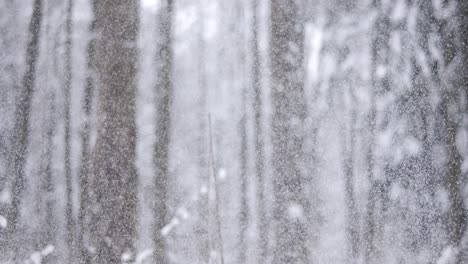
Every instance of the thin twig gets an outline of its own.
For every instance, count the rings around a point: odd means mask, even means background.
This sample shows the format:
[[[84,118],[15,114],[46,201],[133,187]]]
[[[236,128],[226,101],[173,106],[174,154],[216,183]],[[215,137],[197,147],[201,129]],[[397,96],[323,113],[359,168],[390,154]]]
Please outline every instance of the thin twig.
[[[216,213],[217,229],[219,241],[219,247],[221,260],[221,264],[224,264],[223,244],[223,240],[221,230],[220,204],[219,191],[218,183],[217,178],[215,171],[214,159],[213,150],[212,129],[211,128],[211,116],[209,113],[208,117],[209,129],[209,141],[210,147],[209,145],[210,163],[210,173],[214,180],[215,194],[215,203]]]

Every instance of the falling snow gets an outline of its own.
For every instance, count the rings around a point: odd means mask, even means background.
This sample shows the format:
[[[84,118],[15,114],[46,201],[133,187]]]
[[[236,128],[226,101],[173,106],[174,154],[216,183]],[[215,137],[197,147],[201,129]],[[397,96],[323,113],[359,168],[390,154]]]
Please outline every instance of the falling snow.
[[[366,264],[383,263],[418,263],[455,264],[468,263],[468,0],[148,0],[8,0],[0,1],[0,263],[158,263],[242,264],[329,263]]]

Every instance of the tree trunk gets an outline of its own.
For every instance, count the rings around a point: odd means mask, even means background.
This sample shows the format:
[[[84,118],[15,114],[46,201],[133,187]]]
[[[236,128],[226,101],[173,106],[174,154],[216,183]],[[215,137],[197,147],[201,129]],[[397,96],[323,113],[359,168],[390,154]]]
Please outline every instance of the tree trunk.
[[[462,175],[461,171],[462,157],[459,152],[456,145],[456,138],[458,130],[458,122],[456,122],[455,113],[451,112],[451,110],[457,109],[456,99],[456,95],[455,91],[448,91],[443,94],[442,103],[442,113],[445,129],[445,147],[448,155],[445,176],[445,186],[448,193],[450,204],[450,209],[448,209],[447,222],[447,226],[449,237],[450,246],[459,247],[466,225],[466,209],[464,203],[460,180]]]
[[[137,192],[137,174],[135,166],[135,149],[136,145],[135,110],[137,56],[138,9],[139,1],[133,0],[121,0],[117,1],[96,1],[96,29],[98,37],[96,44],[96,65],[98,76],[98,84],[100,88],[99,99],[96,145],[94,149],[93,166],[95,181],[91,187],[95,189],[98,209],[97,217],[97,263],[120,263],[123,255],[134,257],[134,245],[136,238]]]
[[[457,11],[459,16],[458,17],[458,33],[460,38],[459,49],[461,52],[461,80],[462,87],[465,92],[465,105],[464,114],[467,115],[468,113],[468,1],[458,0],[458,6]],[[456,228],[452,229],[451,240],[456,242],[457,234],[460,231],[459,228],[465,229],[461,239],[463,241],[460,247],[460,256],[458,260],[458,264],[464,263],[468,263],[468,234],[466,214],[466,205],[460,204],[465,207],[465,214],[463,217],[458,214],[458,220],[456,215],[452,216],[451,225],[457,224],[461,225]],[[450,162],[450,158],[449,157],[449,164],[454,164],[449,166],[449,170],[451,166],[456,165],[456,163]],[[457,152],[453,151],[454,158],[456,158]],[[457,206],[456,201],[455,203],[451,202],[452,206]],[[455,182],[456,182],[456,179],[450,179]],[[462,203],[464,198],[462,195]],[[465,129],[467,129],[466,124],[465,125]]]
[[[411,90],[412,98],[415,108],[414,115],[420,119],[416,123],[416,132],[414,136],[421,142],[420,164],[416,164],[416,171],[423,172],[415,185],[417,197],[431,197],[431,200],[436,199],[436,184],[434,178],[435,174],[432,155],[434,138],[433,135],[434,112],[431,103],[434,93],[431,85],[437,78],[437,70],[435,72],[434,61],[431,57],[430,44],[430,38],[434,23],[434,10],[431,2],[420,0],[415,2],[415,6],[418,10],[418,17],[416,27],[418,33],[415,38],[418,46],[414,48],[413,53],[410,60],[411,64],[412,84]],[[417,236],[410,234],[417,241],[415,254],[420,254],[421,251],[436,247],[438,242],[432,234],[437,226],[437,215],[430,200],[418,198],[419,209],[417,213]],[[420,53],[422,51],[427,62],[421,62]],[[427,65],[430,71],[428,75],[425,71]],[[430,257],[434,258],[437,256],[433,255]]]
[[[247,232],[249,220],[248,215],[249,210],[248,209],[248,185],[247,164],[248,160],[247,131],[247,124],[246,94],[247,92],[246,87],[242,87],[242,115],[241,119],[239,123],[239,130],[241,139],[240,146],[240,210],[239,223],[240,231],[239,246],[239,252],[238,263],[246,263],[246,252],[248,248],[247,243]]]
[[[84,97],[83,105],[84,117],[81,134],[81,151],[79,177],[79,196],[80,204],[78,212],[77,241],[77,248],[79,251],[79,263],[91,263],[91,253],[87,248],[91,247],[93,243],[91,237],[97,231],[95,221],[91,221],[94,203],[93,195],[91,186],[94,186],[94,179],[91,168],[91,147],[90,143],[91,127],[91,114],[93,94],[95,89],[95,71],[96,21],[97,15],[96,11],[97,0],[93,0],[92,5],[94,17],[89,26],[89,33],[92,36],[87,46],[87,74],[85,82]]]
[[[252,36],[251,47],[253,56],[252,67],[252,81],[254,93],[253,110],[254,108],[254,135],[255,169],[257,184],[256,196],[257,198],[258,230],[259,234],[258,239],[258,249],[259,247],[258,263],[266,263],[268,250],[268,235],[266,210],[265,195],[264,155],[263,134],[262,126],[263,122],[263,117],[262,113],[263,109],[260,64],[261,62],[259,47],[259,38],[258,34],[259,28],[259,20],[258,16],[259,8],[259,0],[254,0],[252,8],[253,15],[252,20]]]
[[[7,236],[9,240],[11,250],[15,255],[17,247],[14,236],[19,225],[20,205],[24,189],[25,177],[25,164],[27,153],[27,141],[29,133],[29,124],[31,103],[36,74],[36,66],[39,53],[39,41],[42,18],[42,12],[43,0],[34,0],[33,5],[33,11],[29,26],[29,31],[26,55],[26,68],[23,77],[21,90],[17,98],[17,105],[15,113],[15,119],[12,156],[10,162],[13,162],[13,172],[14,178],[12,188],[12,201],[8,213],[8,225]]]
[[[462,78],[462,82],[465,92],[466,100],[468,101],[468,1],[459,0],[459,5],[458,9],[460,22],[459,23],[460,47],[462,55],[462,65],[463,73],[461,74]],[[468,102],[465,103],[465,112],[468,113]]]
[[[358,215],[355,196],[354,193],[354,166],[355,144],[355,124],[357,120],[356,110],[352,104],[350,107],[349,113],[345,113],[345,116],[349,116],[350,122],[346,125],[342,125],[341,129],[342,145],[343,165],[345,177],[345,202],[347,211],[346,214],[347,217],[346,230],[348,242],[348,263],[355,263],[358,256],[358,248],[359,238],[358,229],[359,225],[358,220]],[[353,100],[351,104],[355,103]],[[346,119],[341,122],[345,122]],[[348,134],[347,131],[351,131]]]
[[[43,250],[46,246],[51,245],[56,246],[57,232],[56,233],[57,218],[55,214],[56,195],[55,190],[55,182],[53,170],[53,138],[56,128],[56,121],[55,92],[51,90],[48,94],[48,98],[49,108],[47,113],[48,117],[46,120],[46,136],[45,140],[47,141],[46,149],[44,155],[44,168],[42,172],[43,176],[41,184],[43,193],[41,195],[43,196],[45,205],[45,219],[43,236],[41,238],[41,245],[39,250]],[[57,254],[58,253],[54,252],[46,256],[42,261],[42,263],[55,263]]]
[[[449,237],[449,245],[456,248],[460,246],[463,234],[465,232],[467,219],[466,208],[464,201],[461,183],[462,173],[461,167],[463,159],[457,147],[456,139],[460,128],[459,124],[460,116],[463,115],[463,110],[459,108],[462,104],[458,99],[459,93],[456,87],[457,83],[451,82],[446,82],[446,86],[441,88],[443,88],[441,104],[440,108],[444,125],[444,140],[447,156],[447,161],[445,171],[445,187],[448,193],[450,207],[447,211],[447,229]],[[455,34],[454,29],[450,27],[449,21],[439,21],[439,32],[442,44],[443,64],[441,69],[446,77],[455,73],[445,72],[449,67],[456,55],[456,51]],[[463,12],[468,12],[468,4],[464,3],[460,3],[460,8],[461,18],[463,21]],[[461,37],[467,37],[466,25],[461,25]],[[459,46],[462,53],[462,60],[465,59],[467,47]],[[462,81],[467,78],[462,74],[461,80],[465,90],[468,85]],[[461,40],[461,42],[466,44],[466,40]]]
[[[12,143],[14,117],[13,115],[15,107],[15,97],[18,93],[20,86],[18,83],[19,76],[18,65],[15,61],[16,54],[13,52],[17,42],[19,33],[11,30],[18,22],[18,2],[11,0],[3,2],[0,15],[6,20],[5,24],[1,24],[0,33],[2,37],[0,41],[0,55],[4,58],[0,63],[0,67],[4,70],[0,78],[0,83],[4,88],[0,90],[0,106],[1,118],[6,121],[0,129],[0,166],[5,166],[4,170],[0,171],[0,194],[9,193],[9,186],[12,180],[13,164],[9,160],[14,150]],[[7,257],[7,246],[8,242],[7,235],[7,230],[4,228],[0,228],[0,255]],[[4,201],[0,202],[0,218],[7,220],[8,214],[9,204]],[[4,259],[0,257],[0,261]]]
[[[207,89],[205,59],[205,46],[204,33],[205,29],[204,24],[204,3],[206,2],[200,0],[197,5],[198,11],[199,26],[198,39],[198,87],[199,91],[198,106],[199,110],[198,119],[198,130],[199,136],[197,144],[198,144],[199,185],[198,185],[200,197],[198,204],[198,221],[196,229],[196,233],[198,241],[198,263],[204,263],[208,262],[210,250],[208,228],[209,224],[208,217],[209,213],[208,206],[209,202],[208,197],[209,174],[207,158],[207,152],[206,148],[207,144],[206,136],[207,132],[206,126],[207,112]]]
[[[173,87],[172,80],[173,61],[172,40],[172,24],[174,5],[172,0],[167,0],[165,4],[160,10],[159,33],[160,41],[157,52],[159,66],[156,87],[156,130],[155,134],[156,138],[154,149],[155,175],[155,182],[154,227],[153,234],[154,250],[154,262],[163,264],[168,263],[165,237],[161,233],[162,228],[166,225],[168,220],[167,209],[168,196],[167,195],[169,157],[168,158],[169,151],[171,120],[171,111]]]
[[[69,0],[68,2],[65,28],[66,26],[65,59],[65,70],[64,74],[65,79],[64,88],[65,99],[64,128],[64,157],[66,193],[66,218],[65,229],[66,243],[68,250],[68,260],[73,261],[74,250],[73,239],[74,234],[73,230],[74,226],[73,221],[73,215],[72,186],[70,157],[71,153],[70,122],[71,122],[70,109],[70,99],[72,75],[72,27],[73,1]]]
[[[377,73],[379,65],[385,62],[388,48],[390,22],[388,17],[384,14],[379,0],[373,0],[373,7],[377,14],[376,22],[372,30],[371,57],[371,71],[370,110],[368,118],[369,132],[369,142],[366,155],[367,171],[370,187],[368,194],[368,198],[366,211],[364,241],[365,263],[375,263],[380,255],[380,232],[382,225],[380,220],[381,188],[382,180],[375,175],[376,167],[376,147],[377,125],[377,108],[376,101],[377,93],[385,89],[384,83],[377,77]]]
[[[50,81],[50,72],[52,69],[52,58],[45,64],[46,72],[46,79],[44,84],[47,90],[45,102],[47,106],[43,120],[44,132],[41,136],[46,143],[44,151],[41,157],[41,191],[38,198],[40,206],[38,210],[43,211],[44,217],[41,230],[37,249],[42,250],[50,245],[56,247],[57,243],[57,223],[56,206],[55,179],[53,170],[54,164],[53,156],[54,148],[54,138],[57,128],[57,119],[58,115],[56,97],[56,87]],[[45,27],[44,38],[47,57],[51,56],[55,57],[59,54],[54,51],[54,40],[55,34],[51,30],[53,23],[48,19],[44,19]],[[57,263],[58,252],[54,251],[43,258],[41,263]],[[48,17],[53,13],[55,6],[49,2],[45,8],[44,17]]]
[[[310,263],[308,259],[308,250],[307,223],[304,211],[308,208],[303,186],[304,180],[301,172],[304,157],[302,147],[304,139],[303,128],[305,109],[303,79],[303,52],[304,30],[299,14],[301,7],[296,0],[272,0],[271,5],[271,73],[273,117],[272,121],[273,167],[273,188],[275,197],[274,212],[275,230],[275,245],[273,263]]]
[[[211,117],[209,114],[208,118],[209,128],[208,127],[209,133],[209,158],[210,166],[209,164],[210,170],[210,184],[213,188],[214,197],[214,211],[216,227],[216,238],[212,240],[217,244],[216,249],[213,245],[214,252],[216,252],[215,257],[215,262],[220,262],[220,264],[224,264],[224,245],[222,231],[220,199],[220,195],[218,178],[217,173],[218,170],[215,167],[214,155],[213,138],[211,122]],[[211,264],[211,258],[210,261]]]
[[[241,117],[239,121],[240,149],[239,155],[240,167],[240,193],[239,232],[239,253],[237,263],[246,263],[247,259],[248,243],[248,239],[247,232],[249,224],[248,189],[248,126],[247,128],[248,118],[247,108],[248,102],[248,92],[246,78],[246,70],[245,66],[247,61],[246,59],[245,40],[246,40],[245,33],[245,23],[246,19],[245,14],[245,2],[240,1],[235,4],[236,16],[238,19],[237,23],[231,26],[234,30],[234,39],[237,48],[236,57],[237,58],[233,64],[233,77],[237,79],[241,93]]]

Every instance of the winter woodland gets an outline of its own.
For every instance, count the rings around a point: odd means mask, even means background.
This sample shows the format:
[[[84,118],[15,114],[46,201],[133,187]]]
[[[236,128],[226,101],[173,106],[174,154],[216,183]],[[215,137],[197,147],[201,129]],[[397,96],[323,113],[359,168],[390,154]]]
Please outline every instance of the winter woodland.
[[[199,264],[321,264],[345,263],[356,264],[468,264],[468,0],[0,0],[0,263],[51,263],[110,264],[116,263]]]

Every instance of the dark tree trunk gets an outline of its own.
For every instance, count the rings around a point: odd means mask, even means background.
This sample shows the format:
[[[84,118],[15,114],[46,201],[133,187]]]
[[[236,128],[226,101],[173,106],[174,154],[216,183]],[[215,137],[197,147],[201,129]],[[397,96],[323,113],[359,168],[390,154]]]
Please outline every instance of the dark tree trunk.
[[[304,179],[301,173],[304,157],[302,148],[304,140],[303,133],[303,126],[305,114],[305,108],[303,80],[303,52],[304,31],[302,22],[299,15],[301,7],[296,0],[272,0],[271,5],[271,73],[273,117],[272,121],[273,167],[273,187],[275,198],[274,204],[275,238],[275,245],[273,263],[309,263],[308,256],[307,217],[306,219],[307,200],[305,196]]]
[[[249,222],[248,213],[248,201],[247,194],[248,183],[247,166],[248,159],[247,132],[247,124],[246,94],[247,90],[243,86],[242,93],[242,105],[243,103],[242,111],[242,115],[241,119],[239,123],[239,130],[241,139],[240,146],[240,212],[239,221],[240,231],[239,248],[239,252],[238,263],[246,263],[247,239],[247,230]]]
[[[41,246],[37,249],[41,250],[49,245],[56,246],[57,233],[56,229],[57,221],[57,217],[55,213],[56,196],[55,189],[55,182],[53,170],[53,139],[56,129],[56,121],[55,92],[51,90],[48,94],[48,103],[50,106],[47,113],[45,139],[47,143],[43,159],[44,159],[44,167],[42,171],[42,179],[41,186],[43,193],[40,195],[43,197],[45,206],[45,221],[41,238]],[[42,259],[42,263],[55,263],[57,254],[56,252],[53,252]]]
[[[441,109],[445,128],[445,147],[448,155],[445,176],[445,186],[448,193],[450,204],[450,209],[447,210],[447,227],[450,245],[457,247],[459,246],[466,226],[466,211],[461,186],[461,179],[462,173],[461,171],[462,157],[459,152],[456,145],[456,137],[458,133],[458,129],[459,125],[454,114],[449,110],[457,108],[456,94],[454,90],[443,93]]]
[[[153,237],[154,245],[154,262],[163,264],[168,263],[165,238],[161,233],[162,228],[167,224],[168,218],[167,211],[168,191],[167,187],[169,177],[168,173],[169,157],[170,130],[171,126],[171,111],[173,87],[172,80],[173,62],[172,39],[172,23],[174,7],[173,0],[167,0],[165,4],[160,10],[159,33],[160,42],[157,51],[157,61],[159,65],[156,87],[156,130],[155,134],[156,138],[154,149],[155,175],[155,182],[154,227],[154,233]]]
[[[96,221],[97,228],[96,232],[98,263],[121,263],[121,258],[124,253],[134,257],[134,245],[136,238],[137,192],[137,174],[135,166],[135,153],[136,141],[135,114],[136,77],[137,61],[137,36],[139,20],[139,1],[133,0],[121,0],[117,1],[96,1],[96,29],[98,37],[96,41],[96,65],[98,77],[99,93],[99,100],[96,144],[93,154],[93,169],[95,180],[92,187],[96,193],[97,212]]]
[[[432,3],[428,1],[420,0],[415,2],[414,7],[418,9],[418,14],[416,28],[418,33],[415,38],[417,45],[412,49],[413,54],[410,59],[412,87],[411,88],[411,99],[414,106],[413,118],[417,116],[417,121],[414,125],[415,129],[413,134],[421,143],[421,152],[419,155],[420,163],[416,164],[416,168],[413,173],[421,173],[421,175],[416,181],[414,188],[418,197],[428,196],[435,200],[436,183],[434,179],[435,173],[432,155],[433,151],[434,112],[430,102],[434,96],[434,92],[432,85],[437,78],[437,72],[434,66],[434,61],[431,57],[430,44],[430,35],[433,34],[434,14]],[[407,234],[413,237],[415,246],[410,249],[416,254],[420,254],[420,252],[429,248],[436,248],[438,241],[434,239],[432,234],[436,228],[437,216],[431,201],[419,198],[418,201],[419,209],[416,213],[417,217],[416,230],[417,235]],[[428,62],[422,62],[419,52],[422,52]],[[424,70],[428,65],[430,70],[428,75]]]
[[[462,75],[461,73],[462,78],[462,82],[465,93],[466,98],[468,98],[468,1],[458,0],[459,4],[458,8],[459,16],[460,21],[459,22],[460,47],[462,55]],[[468,102],[465,102],[466,113],[468,113]]]
[[[74,234],[73,229],[74,228],[73,219],[72,182],[70,158],[71,152],[70,124],[71,120],[70,111],[70,99],[72,75],[72,25],[73,1],[69,0],[68,3],[66,15],[65,32],[66,36],[65,49],[65,70],[64,74],[65,80],[64,86],[65,102],[64,109],[65,107],[64,120],[64,142],[65,150],[64,157],[66,193],[66,221],[65,225],[66,239],[66,243],[68,250],[68,260],[73,261],[74,250],[73,239]]]
[[[253,15],[252,20],[252,36],[251,45],[253,59],[252,64],[252,81],[254,93],[253,110],[254,108],[254,137],[255,169],[257,184],[256,196],[257,198],[258,230],[259,234],[258,239],[258,245],[259,249],[258,262],[263,263],[267,262],[268,244],[268,235],[265,196],[264,153],[263,136],[264,136],[262,127],[263,121],[263,117],[262,113],[263,109],[260,64],[261,64],[259,45],[259,37],[258,33],[259,29],[259,19],[258,15],[259,9],[259,0],[254,0],[252,8]]]
[[[468,115],[468,1],[460,0],[458,2],[458,31],[460,44],[459,49],[460,49],[462,58],[461,63],[461,85],[465,92],[465,105],[464,114]],[[452,207],[459,207],[458,209],[463,206],[465,209],[465,214],[461,216],[460,212],[450,217],[450,224],[453,229],[449,233],[451,237],[451,243],[457,243],[458,235],[462,228],[464,232],[461,239],[464,243],[460,247],[460,257],[458,260],[458,264],[464,263],[468,263],[468,232],[466,214],[466,207],[463,203],[465,197],[462,196],[461,204],[456,202],[456,196],[454,200],[451,204]],[[453,166],[453,178],[449,180],[456,184],[457,179],[454,176],[458,173],[458,169],[456,169],[456,159],[459,158],[455,149],[452,149],[452,162],[449,156],[448,173]],[[452,184],[449,187],[461,188]],[[460,225],[457,227],[452,227],[455,225]],[[446,139],[450,140],[449,135]],[[468,128],[465,124],[465,129]]]
[[[446,227],[449,235],[449,245],[456,248],[460,247],[462,238],[466,228],[467,217],[462,188],[462,172],[461,168],[463,159],[457,147],[456,139],[460,129],[459,121],[464,113],[460,106],[462,105],[459,99],[460,92],[457,88],[457,82],[446,82],[442,90],[440,110],[442,116],[444,127],[443,137],[447,155],[444,182],[449,197],[450,207],[447,211],[447,223]],[[455,29],[449,20],[439,20],[439,33],[441,38],[443,59],[441,70],[444,76],[449,76],[454,73],[447,72],[456,55],[456,48],[457,46]],[[466,25],[460,24],[460,38],[461,43],[460,47],[462,60],[466,58],[468,48],[462,45],[468,43],[466,41],[468,30]],[[459,9],[460,14],[460,23],[463,23],[464,17],[468,16],[468,4],[464,3],[460,3]],[[461,75],[461,82],[465,89],[468,85],[464,81],[468,80],[465,75]]]
[[[3,72],[0,76],[0,111],[2,120],[5,120],[0,129],[0,166],[4,166],[4,170],[0,171],[0,193],[8,193],[10,183],[14,177],[12,176],[13,172],[13,164],[9,161],[14,150],[12,145],[14,117],[13,115],[15,107],[15,97],[18,93],[20,86],[18,83],[19,76],[18,65],[15,61],[16,54],[13,52],[18,42],[18,32],[12,32],[11,28],[17,24],[18,20],[18,3],[12,0],[4,1],[0,15],[7,20],[5,24],[1,25],[0,34],[2,37],[0,40],[0,55],[3,59],[0,63]],[[4,228],[0,228],[0,255],[7,257],[7,230]],[[0,202],[0,218],[7,218],[8,214],[9,204],[4,201]],[[4,259],[0,256],[0,261]]]
[[[93,16],[94,16],[89,26],[89,32],[92,37],[87,46],[87,74],[85,82],[83,104],[84,118],[81,133],[81,152],[80,159],[79,182],[79,198],[80,204],[78,212],[78,221],[76,241],[79,252],[79,263],[91,263],[91,254],[88,250],[93,244],[92,238],[97,229],[94,221],[91,221],[95,197],[93,195],[94,177],[93,176],[91,166],[91,147],[90,143],[91,129],[91,115],[93,96],[95,88],[95,69],[96,23],[97,15],[96,11],[97,0],[92,0]]]
[[[36,74],[36,67],[39,50],[39,46],[40,32],[42,20],[42,12],[43,0],[34,0],[33,5],[33,11],[29,26],[29,31],[26,55],[26,68],[23,77],[21,89],[17,98],[17,105],[15,113],[15,119],[12,155],[10,162],[13,163],[13,172],[14,178],[12,186],[12,201],[8,213],[8,225],[7,236],[10,241],[10,248],[15,254],[18,245],[16,245],[14,236],[19,225],[19,219],[20,205],[23,194],[25,179],[25,164],[27,153],[27,141],[29,133],[29,124],[31,103]]]
[[[343,165],[345,177],[345,202],[347,211],[346,214],[347,217],[346,230],[348,242],[348,263],[355,263],[358,256],[359,230],[358,215],[354,190],[354,168],[355,146],[355,130],[356,132],[355,124],[357,120],[356,110],[352,104],[349,111],[349,113],[344,114],[350,117],[350,121],[348,125],[343,125],[341,130],[342,144]],[[351,131],[348,134],[347,131]],[[345,122],[346,119],[342,121]]]
[[[368,118],[369,132],[368,147],[366,155],[367,173],[370,185],[367,204],[365,221],[364,246],[364,255],[366,263],[375,263],[379,257],[381,252],[380,245],[380,232],[382,227],[380,207],[381,203],[381,188],[382,180],[375,175],[376,167],[376,147],[377,125],[377,109],[376,100],[377,94],[385,89],[384,83],[377,77],[377,71],[380,64],[385,63],[388,47],[390,22],[388,17],[383,13],[380,0],[373,0],[373,7],[378,13],[375,24],[372,30],[371,57],[371,71],[370,110]]]
[[[243,115],[240,121],[240,126],[239,126],[241,138],[240,161],[240,182],[241,180],[240,189],[240,214],[239,225],[240,225],[239,258],[238,263],[246,263],[247,240],[248,216],[247,189],[248,185],[247,170],[247,139],[246,114],[244,109]],[[244,97],[244,105],[245,103],[245,95]]]
[[[237,23],[232,26],[235,31],[233,36],[237,47],[236,57],[237,59],[233,65],[235,67],[233,70],[233,77],[239,80],[241,93],[241,117],[239,121],[240,149],[239,155],[240,167],[240,193],[239,232],[239,248],[238,263],[246,263],[247,259],[248,241],[247,231],[249,224],[248,191],[248,126],[247,128],[248,118],[247,108],[248,102],[248,97],[249,93],[246,84],[246,72],[245,68],[246,62],[245,38],[245,23],[246,19],[245,15],[245,7],[243,2],[239,2],[235,4]]]

